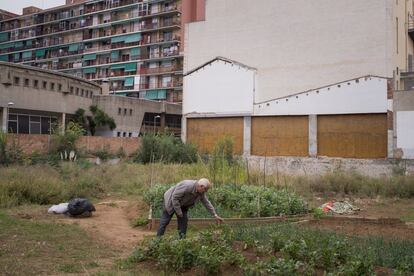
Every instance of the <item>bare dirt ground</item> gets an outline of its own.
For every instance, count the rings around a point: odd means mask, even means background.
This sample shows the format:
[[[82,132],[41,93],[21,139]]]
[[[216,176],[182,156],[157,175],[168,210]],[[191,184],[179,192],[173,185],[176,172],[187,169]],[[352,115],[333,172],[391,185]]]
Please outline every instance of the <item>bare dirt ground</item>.
[[[131,222],[147,211],[140,208],[137,203],[130,202],[123,200],[115,200],[107,199],[95,204],[96,211],[91,218],[73,218],[59,215],[58,221],[65,223],[76,224],[87,231],[96,240],[119,250],[124,254],[120,257],[125,257],[131,253],[136,245],[147,236],[154,236],[154,231],[149,231],[144,227],[132,228]]]

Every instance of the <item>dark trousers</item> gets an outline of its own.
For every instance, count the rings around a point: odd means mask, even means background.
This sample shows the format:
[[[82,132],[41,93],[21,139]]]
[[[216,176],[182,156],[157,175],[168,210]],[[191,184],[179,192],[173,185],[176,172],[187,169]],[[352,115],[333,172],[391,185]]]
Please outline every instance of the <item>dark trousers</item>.
[[[188,220],[187,213],[188,209],[186,208],[182,208],[182,212],[183,216],[181,218],[177,216],[177,221],[178,227],[177,227],[179,234],[180,238],[184,238],[186,234],[187,230]],[[161,236],[164,235],[166,228],[171,220],[171,219],[175,212],[174,211],[171,215],[164,209],[160,220],[160,224],[157,232],[157,236]]]

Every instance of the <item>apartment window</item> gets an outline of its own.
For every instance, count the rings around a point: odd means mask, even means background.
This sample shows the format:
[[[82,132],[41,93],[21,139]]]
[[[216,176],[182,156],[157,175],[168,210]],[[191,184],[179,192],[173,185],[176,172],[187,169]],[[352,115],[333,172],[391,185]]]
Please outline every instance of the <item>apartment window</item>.
[[[73,94],[74,90],[74,87],[72,86],[70,86],[70,94]]]
[[[51,82],[50,85],[50,90],[54,91],[55,89],[55,83]]]
[[[34,80],[33,84],[34,88],[38,88],[38,83],[39,81],[38,80]]]
[[[127,115],[127,109],[125,107],[124,111],[124,115]]]
[[[117,132],[117,137],[121,137],[121,132]]]
[[[25,78],[24,82],[24,86],[27,86],[25,87],[29,86],[29,79]]]
[[[20,78],[18,77],[14,77],[14,84],[16,85],[20,85]]]
[[[76,88],[76,94],[78,97],[79,93],[79,88]]]
[[[83,98],[84,94],[84,89],[81,89],[81,95]]]
[[[62,84],[58,84],[58,91],[62,91]]]
[[[132,137],[132,133],[129,133],[129,137]]]
[[[121,115],[122,109],[120,108],[118,108],[118,115]]]
[[[126,137],[127,135],[127,133],[125,132],[123,132],[123,137]]]
[[[129,110],[129,115],[132,116],[132,109]]]
[[[48,82],[44,81],[42,83],[42,88],[45,89],[47,88],[47,83]]]

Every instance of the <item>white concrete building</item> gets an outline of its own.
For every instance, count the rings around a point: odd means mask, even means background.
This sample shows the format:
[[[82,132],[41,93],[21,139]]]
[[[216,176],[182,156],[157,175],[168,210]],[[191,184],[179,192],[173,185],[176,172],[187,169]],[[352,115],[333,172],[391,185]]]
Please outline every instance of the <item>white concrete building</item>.
[[[201,118],[243,118],[243,130],[229,134],[235,137],[243,132],[242,146],[244,154],[260,155],[258,148],[263,147],[274,155],[285,155],[310,156],[323,155],[343,157],[372,158],[394,157],[394,150],[402,150],[401,158],[410,158],[414,145],[409,144],[411,133],[404,130],[414,121],[409,119],[414,113],[403,113],[399,120],[394,120],[393,111],[398,112],[399,106],[393,103],[393,91],[404,89],[404,81],[400,75],[412,68],[413,41],[409,35],[413,0],[373,0],[325,0],[305,1],[261,0],[253,2],[248,0],[207,0],[206,5],[206,20],[188,24],[186,31],[184,70],[183,140],[188,138],[200,146],[211,143],[196,125],[208,125],[207,120],[203,122]],[[272,126],[272,120],[288,119],[280,124],[287,130],[293,125],[288,120],[301,120],[302,134],[294,134],[297,130],[291,130],[291,144],[285,133],[266,133]],[[287,147],[302,149],[285,152],[281,149]],[[220,121],[214,121],[212,128],[220,125]],[[307,152],[303,150],[305,144],[309,145]],[[219,139],[212,133],[210,139]],[[190,132],[197,130],[197,136]],[[287,142],[278,145],[277,141]],[[281,148],[273,151],[268,148]],[[378,149],[371,149],[372,145]]]

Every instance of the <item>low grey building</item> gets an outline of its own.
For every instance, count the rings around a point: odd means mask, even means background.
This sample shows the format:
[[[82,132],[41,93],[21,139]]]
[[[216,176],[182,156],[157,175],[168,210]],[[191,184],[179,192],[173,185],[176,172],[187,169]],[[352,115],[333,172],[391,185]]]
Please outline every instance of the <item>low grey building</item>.
[[[0,125],[2,130],[17,133],[40,134],[50,134],[52,124],[58,123],[63,127],[79,108],[85,109],[87,115],[91,115],[88,108],[92,105],[96,105],[115,120],[117,128],[112,131],[102,129],[97,131],[96,135],[111,136],[135,137],[147,132],[162,131],[166,130],[178,134],[180,133],[181,112],[181,105],[163,102],[106,95],[102,95],[102,88],[95,83],[73,76],[33,67],[4,62],[0,62]]]

